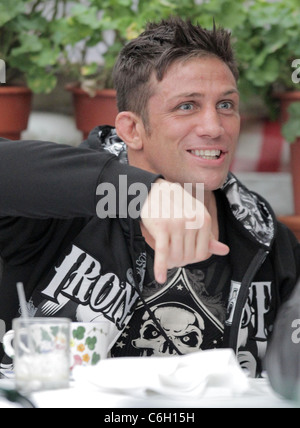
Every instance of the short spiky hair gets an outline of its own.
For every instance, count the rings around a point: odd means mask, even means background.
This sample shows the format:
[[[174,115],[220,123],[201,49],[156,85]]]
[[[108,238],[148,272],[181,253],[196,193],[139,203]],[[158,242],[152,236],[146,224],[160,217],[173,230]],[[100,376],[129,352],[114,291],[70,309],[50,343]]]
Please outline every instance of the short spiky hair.
[[[117,96],[119,111],[131,111],[141,116],[146,127],[148,126],[147,104],[152,93],[151,80],[153,72],[158,81],[162,81],[169,67],[177,61],[185,61],[197,57],[212,56],[220,59],[228,66],[237,81],[239,74],[230,41],[231,36],[229,32],[222,28],[216,28],[215,23],[212,31],[176,17],[172,17],[157,23],[149,23],[145,31],[136,39],[128,43],[121,51],[114,69],[114,79]]]

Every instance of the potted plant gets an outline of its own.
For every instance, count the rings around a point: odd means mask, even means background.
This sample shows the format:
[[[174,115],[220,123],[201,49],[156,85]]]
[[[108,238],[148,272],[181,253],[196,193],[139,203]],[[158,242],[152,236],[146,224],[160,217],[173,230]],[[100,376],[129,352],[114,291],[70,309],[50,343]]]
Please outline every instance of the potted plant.
[[[281,109],[283,126],[282,127],[282,134],[286,141],[290,143],[290,153],[291,151],[290,161],[293,187],[294,203],[294,215],[281,218],[282,222],[292,229],[300,241],[300,170],[299,166],[300,162],[300,91],[289,91],[281,95]]]
[[[266,111],[270,118],[278,120],[281,128],[283,137],[288,141],[295,144],[291,144],[291,168],[294,198],[295,215],[282,217],[281,221],[288,225],[300,239],[300,181],[299,167],[300,159],[300,143],[296,141],[300,134],[299,124],[300,120],[300,104],[294,104],[300,101],[299,73],[300,55],[299,32],[300,14],[299,3],[293,0],[281,0],[270,2],[263,0],[257,0],[251,4],[248,4],[248,9],[241,26],[237,26],[233,32],[237,57],[239,61],[241,74],[240,87],[244,99],[253,94],[261,99],[266,107]]]
[[[104,65],[103,53],[105,52],[107,44],[101,20],[103,15],[95,1],[90,1],[90,3],[74,5],[71,9],[68,17],[62,19],[56,23],[57,28],[57,32],[61,37],[61,43],[66,46],[66,52],[64,72],[72,82],[65,88],[72,93],[73,97],[74,110],[77,127],[83,133],[84,139],[95,126],[101,124],[113,125],[117,114],[116,95],[112,87],[110,72],[110,67]]]
[[[56,22],[57,33],[61,38],[60,42],[67,46],[68,54],[66,58],[65,73],[75,82],[68,85],[67,89],[73,93],[77,126],[86,138],[91,129],[100,124],[114,125],[117,113],[116,94],[113,88],[112,75],[113,66],[122,47],[131,39],[138,36],[145,26],[147,21],[169,16],[175,9],[173,5],[166,0],[141,0],[137,2],[130,0],[89,0],[83,4],[78,4],[73,6],[68,17],[64,17]]]
[[[5,78],[0,86],[0,136],[10,139],[19,139],[21,132],[27,128],[31,107],[32,93],[50,93],[55,87],[57,82],[56,73],[59,67],[59,59],[61,55],[61,47],[55,38],[53,31],[53,24],[59,13],[59,7],[67,4],[65,0],[53,2],[42,0],[15,0],[9,3],[6,1],[0,0],[0,57],[2,66],[5,72]]]
[[[293,183],[295,212],[296,216],[289,216],[281,219],[296,232],[300,239],[300,102],[300,57],[299,29],[300,19],[299,1],[294,0],[256,0],[252,1],[238,0],[218,0],[200,1],[196,3],[192,0],[183,1],[173,0],[177,15],[197,21],[206,28],[211,28],[214,19],[215,23],[231,30],[233,43],[239,65],[240,73],[239,87],[241,95],[243,108],[248,116],[252,104],[270,120],[277,120],[282,131],[283,137],[291,143],[291,168]]]
[[[300,99],[300,70],[300,54],[299,33],[300,13],[299,4],[294,0],[277,0],[272,2],[265,0],[256,0],[252,2],[246,2],[242,0],[235,1],[235,7],[230,0],[221,0],[221,11],[223,16],[217,15],[216,22],[224,25],[232,31],[233,41],[240,72],[239,88],[245,105],[249,105],[251,99],[260,100],[264,113],[268,119],[279,121],[283,136],[290,142],[295,142],[296,137],[300,136],[299,122],[300,116],[300,107],[295,105],[290,107],[290,114],[287,109],[290,105]],[[295,213],[300,216],[300,186],[299,165],[300,159],[296,158],[299,150],[297,144],[291,144],[291,162],[294,190]],[[211,0],[205,7],[213,9],[215,1]],[[231,11],[235,8],[235,14]],[[286,217],[285,222],[290,219]]]
[[[115,94],[112,79],[112,70],[121,48],[130,40],[138,36],[145,27],[147,22],[158,20],[174,15],[197,22],[207,28],[211,28],[214,22],[235,31],[241,29],[247,18],[248,8],[244,0],[211,0],[207,1],[183,0],[150,0],[142,0],[138,1],[130,0],[88,0],[83,4],[75,5],[71,10],[70,16],[57,23],[57,33],[61,35],[61,41],[67,45],[69,53],[69,57],[66,62],[65,73],[75,81],[66,88],[73,93],[77,126],[86,137],[91,129],[100,124],[114,125],[117,110]]]

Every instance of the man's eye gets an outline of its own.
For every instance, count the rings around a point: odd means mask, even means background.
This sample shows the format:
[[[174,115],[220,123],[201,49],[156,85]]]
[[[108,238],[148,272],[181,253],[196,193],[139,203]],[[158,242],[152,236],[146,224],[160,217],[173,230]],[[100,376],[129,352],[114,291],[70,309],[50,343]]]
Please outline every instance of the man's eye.
[[[187,111],[193,110],[194,107],[193,104],[189,103],[186,103],[179,106],[179,108],[180,110]]]
[[[233,106],[232,102],[227,101],[223,101],[225,102],[222,102],[218,104],[218,108],[221,109],[228,110],[233,108]]]

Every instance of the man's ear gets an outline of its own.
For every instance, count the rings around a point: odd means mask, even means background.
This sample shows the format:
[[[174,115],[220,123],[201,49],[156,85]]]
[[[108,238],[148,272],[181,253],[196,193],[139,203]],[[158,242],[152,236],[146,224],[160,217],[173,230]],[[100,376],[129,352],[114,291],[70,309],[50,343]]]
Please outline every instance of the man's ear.
[[[116,124],[116,130],[117,134],[126,144],[130,149],[135,150],[142,150],[143,146],[142,132],[143,128],[143,124],[141,119],[137,115],[132,112],[125,111],[118,114],[115,124]]]

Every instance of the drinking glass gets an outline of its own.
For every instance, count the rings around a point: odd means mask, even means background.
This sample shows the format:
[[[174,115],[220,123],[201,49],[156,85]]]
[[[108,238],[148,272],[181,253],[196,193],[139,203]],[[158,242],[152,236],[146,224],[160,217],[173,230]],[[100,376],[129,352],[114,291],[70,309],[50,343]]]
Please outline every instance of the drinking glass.
[[[13,330],[6,334],[3,341],[5,351],[14,361],[14,367],[16,386],[21,392],[31,392],[54,389],[66,388],[69,386],[70,372],[70,331],[71,321],[67,319],[57,318],[30,318],[28,319],[21,318],[13,320]]]

